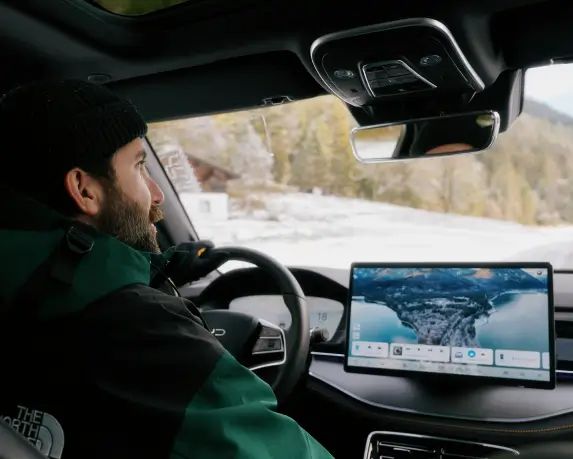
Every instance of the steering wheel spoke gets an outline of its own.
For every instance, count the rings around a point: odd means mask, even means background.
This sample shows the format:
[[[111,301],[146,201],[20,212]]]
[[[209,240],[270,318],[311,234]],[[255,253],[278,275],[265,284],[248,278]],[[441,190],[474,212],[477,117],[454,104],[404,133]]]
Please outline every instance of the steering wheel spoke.
[[[258,337],[252,349],[249,367],[252,370],[257,370],[263,368],[282,365],[286,362],[287,354],[285,332],[279,327],[260,318],[259,320],[261,326]]]

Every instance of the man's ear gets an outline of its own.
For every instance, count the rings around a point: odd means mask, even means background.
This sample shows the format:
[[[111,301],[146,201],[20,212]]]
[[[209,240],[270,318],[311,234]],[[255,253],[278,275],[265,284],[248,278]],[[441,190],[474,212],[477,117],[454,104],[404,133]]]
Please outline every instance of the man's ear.
[[[93,177],[88,174],[80,168],[74,168],[67,173],[65,177],[65,188],[78,207],[79,211],[84,214],[90,216],[95,216],[100,211],[103,201],[103,192],[101,184]]]

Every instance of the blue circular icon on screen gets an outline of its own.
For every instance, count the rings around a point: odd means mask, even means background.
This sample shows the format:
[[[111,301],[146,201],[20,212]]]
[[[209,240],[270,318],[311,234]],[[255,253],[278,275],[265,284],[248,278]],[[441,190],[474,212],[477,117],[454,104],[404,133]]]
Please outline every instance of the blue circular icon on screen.
[[[470,350],[469,352],[468,350],[468,357],[472,358],[476,356],[476,352],[474,350]]]

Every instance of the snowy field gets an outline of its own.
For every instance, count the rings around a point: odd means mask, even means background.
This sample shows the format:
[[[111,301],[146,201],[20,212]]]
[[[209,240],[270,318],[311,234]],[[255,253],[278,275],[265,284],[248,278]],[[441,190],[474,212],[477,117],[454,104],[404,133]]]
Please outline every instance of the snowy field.
[[[232,211],[229,221],[212,221],[190,215],[201,238],[213,240],[218,246],[231,245],[242,245],[262,251],[288,265],[339,268],[347,268],[353,261],[423,261],[524,261],[551,261],[556,268],[573,268],[573,226],[533,228],[509,222],[444,214],[360,200],[294,193],[264,196],[265,209],[248,215],[244,212]],[[239,266],[229,263],[224,270]]]

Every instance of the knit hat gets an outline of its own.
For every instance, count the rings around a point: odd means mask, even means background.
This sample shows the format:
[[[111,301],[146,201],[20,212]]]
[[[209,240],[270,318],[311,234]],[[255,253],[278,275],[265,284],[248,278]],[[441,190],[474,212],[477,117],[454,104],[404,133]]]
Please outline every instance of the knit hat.
[[[84,167],[104,160],[135,139],[146,135],[147,127],[142,117],[130,102],[119,97],[103,86],[77,79],[55,81],[42,81],[15,88],[0,98],[0,137],[3,141],[2,182],[7,184],[15,180],[26,180],[26,175],[31,174],[36,177],[44,176],[44,180],[57,180],[56,176],[50,178],[49,173],[60,175],[76,167]]]

